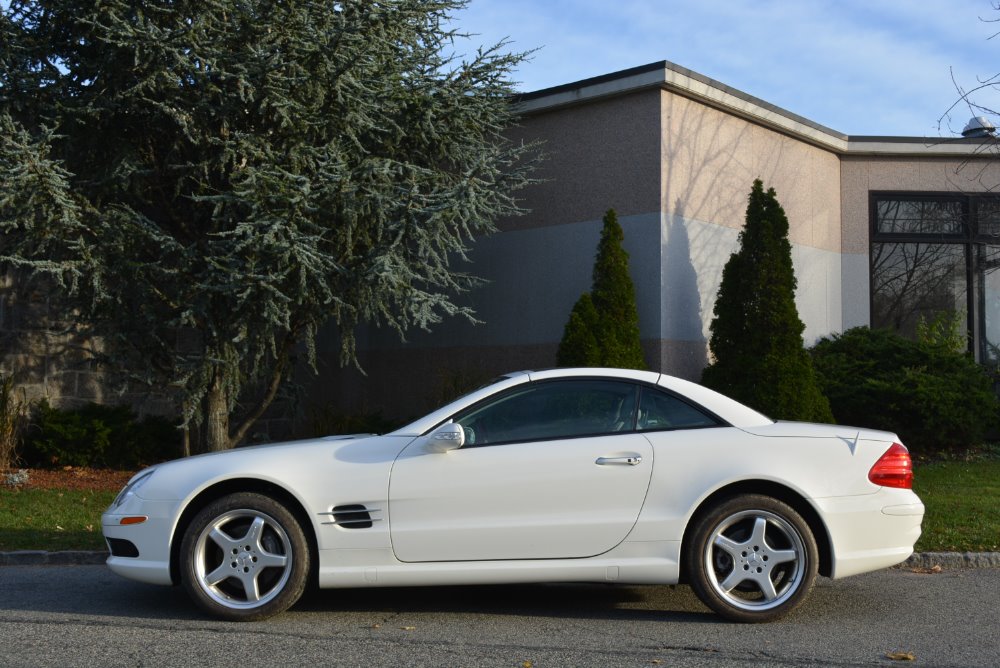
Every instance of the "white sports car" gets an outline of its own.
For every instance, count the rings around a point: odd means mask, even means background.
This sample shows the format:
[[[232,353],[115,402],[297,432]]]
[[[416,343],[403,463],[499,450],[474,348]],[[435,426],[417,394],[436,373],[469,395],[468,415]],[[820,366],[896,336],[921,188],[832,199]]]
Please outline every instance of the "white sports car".
[[[756,411],[701,386],[659,373],[608,369],[561,369],[511,373],[390,434],[335,437],[238,449],[164,463],[137,473],[103,515],[102,526],[110,550],[109,567],[123,576],[150,583],[183,585],[195,602],[211,613],[230,620],[258,620],[293,606],[311,580],[321,588],[571,581],[666,584],[688,582],[706,605],[729,620],[767,622],[788,613],[804,600],[818,573],[834,579],[891,566],[908,558],[919,535],[924,506],[912,491],[912,460],[894,434],[848,427],[772,421]]]

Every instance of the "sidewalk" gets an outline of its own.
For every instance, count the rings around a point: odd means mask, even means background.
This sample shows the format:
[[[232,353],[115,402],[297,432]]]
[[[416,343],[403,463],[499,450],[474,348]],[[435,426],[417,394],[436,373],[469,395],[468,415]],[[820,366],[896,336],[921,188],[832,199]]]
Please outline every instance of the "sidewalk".
[[[105,551],[61,551],[57,552],[35,551],[18,551],[14,552],[0,552],[0,566],[55,566],[103,564],[108,556]],[[930,569],[938,566],[943,569],[972,568],[1000,568],[1000,552],[928,552],[915,554],[896,568],[907,568]]]

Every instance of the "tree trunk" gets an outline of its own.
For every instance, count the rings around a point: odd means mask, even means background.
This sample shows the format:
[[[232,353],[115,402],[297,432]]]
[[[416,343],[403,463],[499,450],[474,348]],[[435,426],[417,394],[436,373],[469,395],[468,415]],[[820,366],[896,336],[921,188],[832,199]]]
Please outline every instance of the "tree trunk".
[[[243,441],[250,429],[265,412],[274,400],[280,387],[284,375],[284,371],[288,364],[288,356],[295,343],[295,336],[290,332],[285,339],[281,354],[274,366],[271,375],[266,391],[257,406],[246,415],[242,423],[238,423],[231,438],[233,445],[238,444]]]
[[[228,399],[218,370],[205,396],[206,408],[206,441],[205,446],[208,451],[217,451],[230,449],[232,445],[229,433],[229,414]]]
[[[190,426],[184,426],[182,430],[182,457],[190,457],[192,453],[191,454]]]

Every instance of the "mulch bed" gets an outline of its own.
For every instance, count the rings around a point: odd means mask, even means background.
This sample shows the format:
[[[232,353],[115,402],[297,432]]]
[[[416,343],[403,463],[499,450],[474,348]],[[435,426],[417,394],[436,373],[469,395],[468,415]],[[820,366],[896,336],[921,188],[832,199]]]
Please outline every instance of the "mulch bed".
[[[98,491],[119,491],[134,474],[134,471],[122,471],[103,469],[96,469],[81,467],[65,467],[58,469],[28,469],[29,480],[23,489],[50,489]],[[6,473],[14,473],[21,469],[15,469],[0,471],[0,484]]]

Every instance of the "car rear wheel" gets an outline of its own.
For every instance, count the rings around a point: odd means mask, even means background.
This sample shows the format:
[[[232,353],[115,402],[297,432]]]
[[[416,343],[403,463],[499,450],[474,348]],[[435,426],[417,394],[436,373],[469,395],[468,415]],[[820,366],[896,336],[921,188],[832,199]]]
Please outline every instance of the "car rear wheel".
[[[801,604],[813,586],[818,568],[818,549],[809,526],[792,507],[772,497],[748,494],[732,497],[714,506],[697,518],[685,554],[691,585],[698,597],[712,610],[729,620],[754,623],[771,621],[786,615]]]
[[[282,504],[267,496],[255,493],[236,493],[221,498],[211,503],[198,513],[185,532],[181,548],[182,585],[197,604],[211,614],[231,621],[255,621],[278,614],[293,605],[304,591],[308,577],[310,555],[306,538],[298,521]]]

